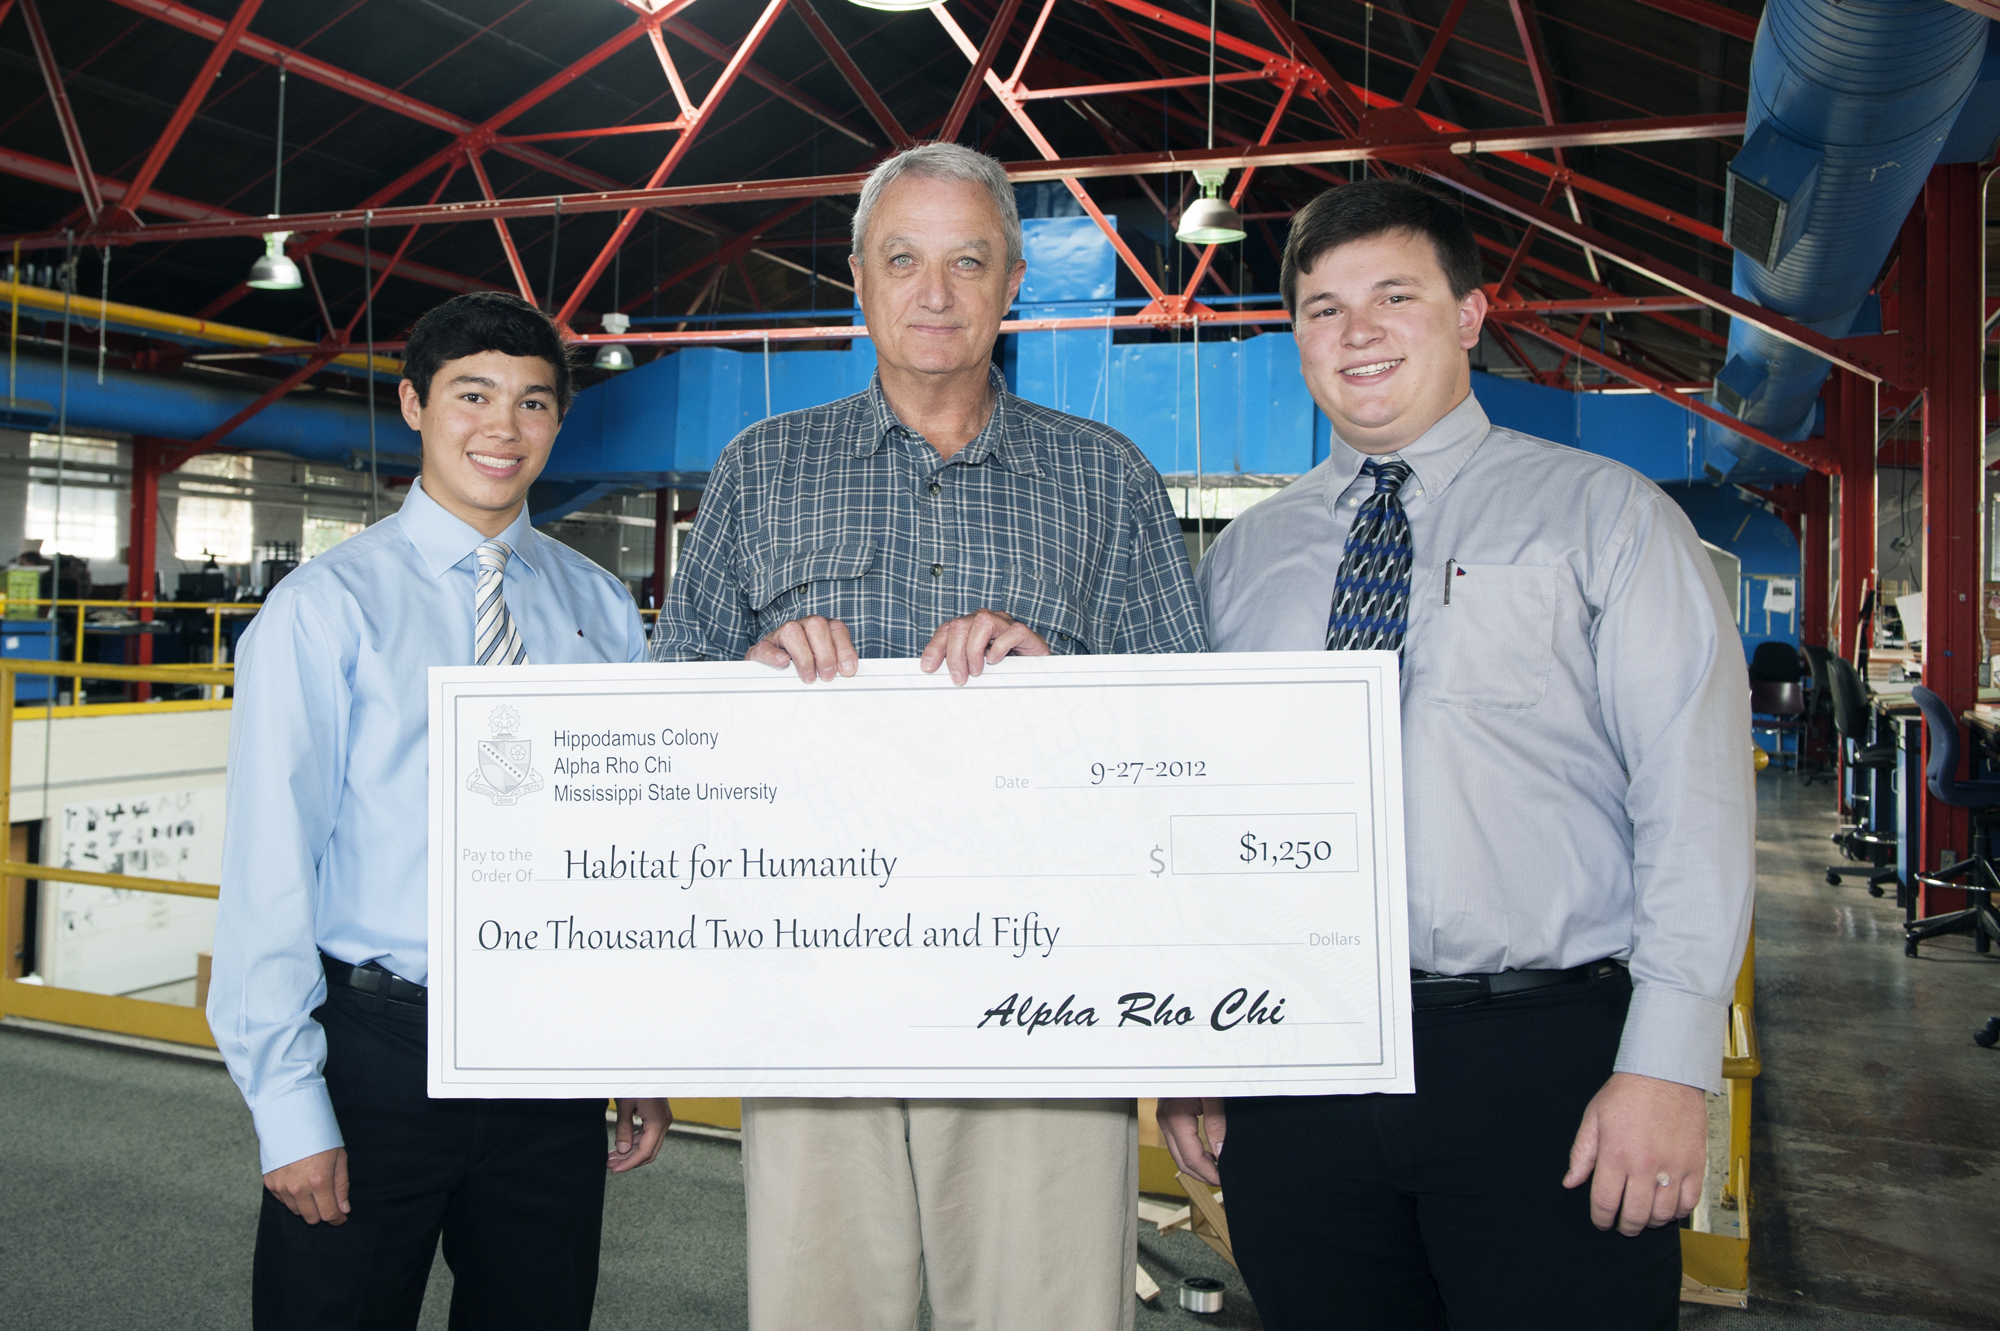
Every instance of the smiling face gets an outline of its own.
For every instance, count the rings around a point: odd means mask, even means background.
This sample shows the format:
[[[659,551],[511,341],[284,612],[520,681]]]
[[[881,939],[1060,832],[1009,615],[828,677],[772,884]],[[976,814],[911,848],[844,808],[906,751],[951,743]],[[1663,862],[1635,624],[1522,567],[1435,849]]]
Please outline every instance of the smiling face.
[[[489,538],[500,534],[519,512],[529,488],[546,464],[558,427],[554,369],[545,359],[487,351],[442,363],[431,382],[427,404],[419,401],[414,385],[405,379],[400,386],[403,419],[422,436],[422,483],[427,496]]]
[[[1298,274],[1295,330],[1303,374],[1310,392],[1342,440],[1360,452],[1379,455],[1395,452],[1414,441],[1463,400],[1470,390],[1468,351],[1478,342],[1488,301],[1477,287],[1461,299],[1454,297],[1430,238],[1412,231],[1377,234],[1328,250]]]
[[[1026,263],[1007,264],[1007,238],[999,211],[985,189],[972,182],[905,175],[886,188],[874,207],[861,258],[849,258],[863,312],[885,378],[985,374],[999,327],[1020,286]]]

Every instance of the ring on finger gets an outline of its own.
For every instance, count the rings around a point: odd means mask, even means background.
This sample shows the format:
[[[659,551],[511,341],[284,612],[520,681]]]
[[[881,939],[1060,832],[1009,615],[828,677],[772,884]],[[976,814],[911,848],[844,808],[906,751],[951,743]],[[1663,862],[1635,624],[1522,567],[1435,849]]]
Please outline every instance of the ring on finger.
[[[1671,1186],[1673,1180],[1670,1174],[1663,1171],[1658,1174],[1656,1180],[1656,1186],[1663,1189]]]

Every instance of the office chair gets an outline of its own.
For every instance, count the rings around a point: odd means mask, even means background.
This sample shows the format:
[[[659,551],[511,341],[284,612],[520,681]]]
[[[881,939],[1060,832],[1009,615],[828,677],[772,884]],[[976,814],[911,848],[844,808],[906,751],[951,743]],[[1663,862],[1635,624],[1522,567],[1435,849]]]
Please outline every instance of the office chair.
[[[1916,958],[1920,941],[1950,934],[1971,933],[1977,952],[1986,953],[2000,936],[2000,915],[1996,913],[1991,893],[2000,889],[2000,875],[1991,856],[1991,828],[2000,818],[2000,780],[1962,782],[1955,779],[1960,749],[1957,719],[1936,693],[1920,686],[1911,695],[1922,711],[1930,739],[1930,758],[1926,771],[1928,788],[1937,799],[1949,805],[1970,810],[1973,831],[1970,857],[1946,868],[1916,875],[1919,883],[1967,891],[1969,908],[1906,923],[1905,955]]]
[[[1798,683],[1806,673],[1799,650],[1787,642],[1774,640],[1760,643],[1753,652],[1748,669],[1749,677],[1753,682]]]
[[[1859,677],[1843,658],[1829,655],[1827,663],[1834,727],[1845,746],[1847,766],[1859,773],[1893,767],[1897,758],[1894,744],[1865,744],[1867,705]],[[1871,796],[1856,793],[1849,807],[1860,815],[1855,823],[1843,825],[1831,839],[1851,861],[1866,859],[1872,871],[1867,882],[1870,896],[1883,897],[1883,885],[1897,880],[1897,873],[1892,863],[1885,869],[1881,867],[1895,856],[1896,840],[1866,830]],[[1825,877],[1829,885],[1839,886],[1847,866],[1828,866]]]
[[[1794,744],[1790,754],[1798,767],[1803,745],[1803,719],[1807,705],[1804,690],[1798,682],[1777,682],[1753,677],[1750,687],[1753,736],[1767,733],[1772,735],[1776,746],[1773,756],[1782,763],[1786,754],[1785,737],[1790,735]]]

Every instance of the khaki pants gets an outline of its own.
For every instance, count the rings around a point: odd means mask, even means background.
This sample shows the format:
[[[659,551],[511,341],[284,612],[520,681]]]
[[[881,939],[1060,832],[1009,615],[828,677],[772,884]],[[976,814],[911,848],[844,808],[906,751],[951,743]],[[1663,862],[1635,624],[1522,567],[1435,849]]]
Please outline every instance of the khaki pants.
[[[743,1113],[751,1331],[913,1331],[927,1291],[936,1331],[1131,1331],[1135,1313],[1137,1146],[1135,1105],[1131,1100],[1017,1100],[745,1099]]]

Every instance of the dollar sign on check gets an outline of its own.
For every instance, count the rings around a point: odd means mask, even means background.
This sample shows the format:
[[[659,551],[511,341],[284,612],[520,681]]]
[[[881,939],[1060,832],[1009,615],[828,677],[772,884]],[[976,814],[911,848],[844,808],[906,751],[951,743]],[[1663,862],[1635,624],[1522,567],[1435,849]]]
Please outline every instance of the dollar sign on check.
[[[1150,857],[1154,865],[1152,872],[1157,877],[1162,875],[1166,866],[1162,854],[1162,847],[1156,844],[1150,853]]]

